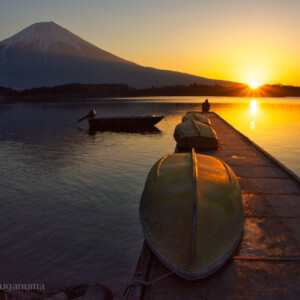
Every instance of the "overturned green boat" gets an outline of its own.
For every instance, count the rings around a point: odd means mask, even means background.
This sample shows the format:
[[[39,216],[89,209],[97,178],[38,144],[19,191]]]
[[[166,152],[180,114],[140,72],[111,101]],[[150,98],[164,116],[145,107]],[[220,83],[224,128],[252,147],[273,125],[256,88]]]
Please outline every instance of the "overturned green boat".
[[[222,161],[213,157],[197,154],[193,150],[192,153],[171,154],[167,155],[154,164],[149,173],[140,203],[140,220],[145,238],[149,246],[161,262],[176,274],[188,280],[194,280],[206,277],[218,269],[230,258],[238,244],[243,230],[243,213],[239,183],[233,171]]]
[[[211,124],[210,120],[201,113],[196,111],[195,112],[191,111],[189,111],[183,116],[182,121],[183,122],[189,120],[194,120],[208,125],[212,125]]]
[[[177,125],[174,132],[174,137],[177,143],[177,146],[182,149],[191,150],[193,147],[197,150],[214,150],[218,149],[218,142],[216,133],[214,129],[210,126],[206,124],[193,120],[187,120]]]

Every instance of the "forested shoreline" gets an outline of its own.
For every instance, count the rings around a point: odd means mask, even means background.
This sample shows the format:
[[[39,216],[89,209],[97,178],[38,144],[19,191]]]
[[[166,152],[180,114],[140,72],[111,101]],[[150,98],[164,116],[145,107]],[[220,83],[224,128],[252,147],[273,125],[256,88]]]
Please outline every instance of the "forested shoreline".
[[[50,87],[44,87],[22,90],[21,91],[0,86],[0,96],[7,97],[33,97],[37,96],[56,97],[60,96],[77,97],[103,97],[107,98],[114,97],[134,97],[157,96],[220,96],[243,97],[300,97],[300,87],[279,85],[264,85],[256,89],[252,89],[247,85],[243,84],[239,84],[228,86],[212,85],[214,86],[193,84],[188,86],[182,85],[155,87],[144,89],[138,89],[122,84],[75,84],[69,84]]]

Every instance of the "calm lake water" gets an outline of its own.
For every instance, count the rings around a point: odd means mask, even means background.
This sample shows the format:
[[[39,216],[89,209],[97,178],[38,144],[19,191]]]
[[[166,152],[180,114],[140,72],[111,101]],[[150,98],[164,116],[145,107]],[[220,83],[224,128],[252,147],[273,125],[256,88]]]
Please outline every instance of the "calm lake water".
[[[94,100],[54,103],[28,103],[0,104],[0,168],[1,172],[0,217],[0,283],[43,283],[50,290],[76,284],[102,282],[111,288],[116,299],[120,298],[133,273],[142,244],[143,238],[139,223],[138,210],[139,202],[147,174],[151,167],[158,159],[166,154],[174,151],[175,143],[172,135],[176,125],[187,110],[198,110],[205,97],[164,97],[160,98]],[[274,156],[299,176],[300,172],[300,98],[232,98],[210,97],[211,109]],[[91,108],[95,108],[99,116],[118,115],[163,114],[167,117],[157,125],[159,132],[149,133],[130,133],[100,132],[89,136],[87,123],[76,124],[77,118],[86,114]]]

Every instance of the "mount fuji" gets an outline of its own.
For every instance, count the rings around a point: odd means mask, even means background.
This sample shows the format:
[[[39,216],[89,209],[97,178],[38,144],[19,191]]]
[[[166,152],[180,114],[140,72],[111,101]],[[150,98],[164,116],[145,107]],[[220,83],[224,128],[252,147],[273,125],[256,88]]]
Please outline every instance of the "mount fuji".
[[[208,85],[221,85],[226,86],[234,84],[233,82],[209,79],[178,72],[169,71],[146,67],[141,66],[114,55],[95,46],[69,31],[53,22],[41,22],[32,25],[19,32],[11,37],[0,42],[0,85],[12,88],[19,89],[47,86],[52,86],[73,83],[121,83],[137,88],[146,88],[154,86],[174,85],[179,84],[190,84],[194,83]]]

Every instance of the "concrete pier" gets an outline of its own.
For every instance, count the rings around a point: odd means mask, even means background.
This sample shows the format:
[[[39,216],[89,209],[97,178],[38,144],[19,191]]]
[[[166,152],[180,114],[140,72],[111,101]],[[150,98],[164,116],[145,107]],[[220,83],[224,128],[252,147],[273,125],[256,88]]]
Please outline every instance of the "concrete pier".
[[[235,129],[215,113],[207,113],[206,115],[210,120],[219,138],[219,147],[218,151],[200,152],[204,154],[211,155],[222,159],[230,166],[239,178],[245,215],[244,232],[241,242],[235,254],[222,268],[212,275],[204,279],[195,281],[187,281],[173,274],[148,286],[130,286],[127,295],[127,299],[151,300],[172,299],[265,299],[298,299],[300,294],[300,182],[297,176],[266,152]],[[152,281],[170,272],[153,254],[145,242],[144,242],[133,278],[135,280]]]

